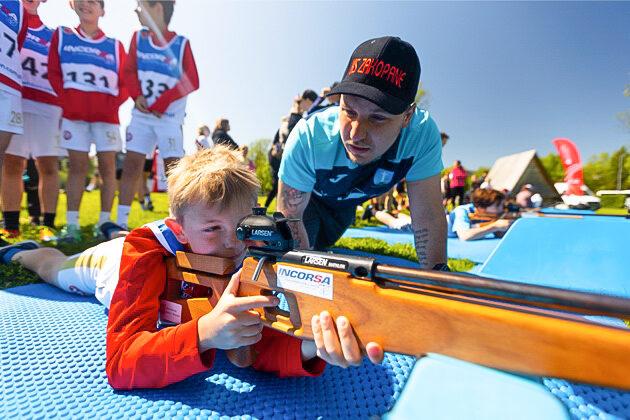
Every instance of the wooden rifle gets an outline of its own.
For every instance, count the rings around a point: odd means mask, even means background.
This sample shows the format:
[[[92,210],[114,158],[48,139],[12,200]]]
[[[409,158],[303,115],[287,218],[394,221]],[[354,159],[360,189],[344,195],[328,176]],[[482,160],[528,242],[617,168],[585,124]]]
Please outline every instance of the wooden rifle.
[[[265,209],[258,209],[241,220],[237,228],[238,239],[265,240],[265,247],[251,247],[244,264],[237,296],[266,295],[285,295],[286,308],[255,308],[266,326],[303,339],[312,339],[311,317],[327,309],[333,318],[344,314],[349,320],[361,347],[372,341],[379,343],[387,351],[416,356],[437,353],[494,368],[532,375],[558,377],[576,381],[630,390],[630,364],[627,359],[630,348],[630,330],[589,320],[581,314],[626,318],[630,317],[630,299],[624,298],[493,279],[466,274],[415,269],[377,263],[375,259],[334,253],[294,250],[288,220],[279,212],[272,218],[265,215]],[[237,268],[219,258],[180,252],[168,263],[170,279],[202,285],[214,290],[212,297],[174,301],[182,306],[181,322],[201,316],[213,308],[229,280],[229,274]],[[251,350],[229,353],[230,360],[241,367],[251,364],[255,356]]]

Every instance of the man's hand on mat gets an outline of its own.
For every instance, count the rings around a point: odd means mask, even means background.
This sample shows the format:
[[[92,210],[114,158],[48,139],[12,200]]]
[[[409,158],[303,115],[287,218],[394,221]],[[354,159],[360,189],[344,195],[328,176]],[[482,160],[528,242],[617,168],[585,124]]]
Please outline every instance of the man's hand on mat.
[[[272,296],[258,296],[236,297],[240,281],[241,269],[234,274],[214,309],[200,318],[198,324],[199,352],[201,353],[211,348],[227,350],[254,344],[260,340],[263,327],[259,314],[251,309],[262,307],[273,307],[279,305],[279,298]]]
[[[362,355],[358,343],[351,326],[347,318],[343,316],[338,317],[336,321],[336,326],[331,316],[326,310],[312,317],[312,329],[314,337],[314,341],[304,340],[302,343],[302,358],[304,362],[317,356],[330,364],[346,368],[350,366],[359,366],[362,361]],[[377,343],[371,342],[366,345],[366,353],[369,360],[373,363],[381,363],[383,359],[384,355],[382,347]]]

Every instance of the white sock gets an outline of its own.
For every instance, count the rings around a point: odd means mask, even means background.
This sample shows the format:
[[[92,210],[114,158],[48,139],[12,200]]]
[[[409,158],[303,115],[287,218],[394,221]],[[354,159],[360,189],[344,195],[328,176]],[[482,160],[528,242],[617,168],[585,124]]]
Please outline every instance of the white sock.
[[[98,225],[102,225],[101,224],[110,220],[110,212],[107,212],[101,211],[99,216]]]
[[[120,225],[121,226],[127,226],[131,207],[130,205],[117,205],[117,215],[116,224]]]
[[[73,211],[67,210],[66,215],[66,225],[72,225],[76,227],[78,227],[79,221],[79,211]]]

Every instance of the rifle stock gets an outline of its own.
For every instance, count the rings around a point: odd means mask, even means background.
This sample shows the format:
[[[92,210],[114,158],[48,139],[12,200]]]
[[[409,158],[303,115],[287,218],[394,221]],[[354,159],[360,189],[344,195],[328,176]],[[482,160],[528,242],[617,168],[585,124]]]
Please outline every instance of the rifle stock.
[[[349,319],[361,347],[372,341],[381,344],[386,351],[418,356],[433,352],[491,367],[526,374],[555,377],[630,390],[630,367],[627,354],[630,347],[630,330],[594,323],[579,315],[542,308],[544,304],[518,300],[515,293],[508,293],[512,283],[545,297],[546,290],[567,294],[569,303],[557,299],[549,305],[567,310],[574,298],[584,307],[578,311],[621,316],[630,314],[630,299],[611,297],[498,281],[483,287],[474,287],[467,291],[458,286],[457,281],[469,282],[465,276],[445,272],[445,284],[439,285],[440,273],[389,266],[376,267],[366,276],[357,276],[350,272],[285,261],[259,263],[261,257],[249,256],[244,262],[238,296],[281,294],[287,298],[288,312],[277,308],[257,308],[263,323],[269,327],[303,339],[312,339],[311,318],[325,309],[334,317],[344,315]],[[185,311],[193,318],[209,311],[227,283],[228,277],[184,271],[171,262],[169,272],[177,278],[213,288],[213,297],[184,301]],[[330,287],[287,282],[286,274],[292,271],[305,278],[310,274],[330,279]],[[241,359],[242,365],[251,364],[254,355],[241,348],[231,359]],[[313,253],[342,261],[344,255]],[[419,283],[412,275],[431,280]],[[178,253],[177,260],[184,258],[186,253]],[[492,288],[502,291],[493,295]],[[278,275],[279,268],[284,274]]]

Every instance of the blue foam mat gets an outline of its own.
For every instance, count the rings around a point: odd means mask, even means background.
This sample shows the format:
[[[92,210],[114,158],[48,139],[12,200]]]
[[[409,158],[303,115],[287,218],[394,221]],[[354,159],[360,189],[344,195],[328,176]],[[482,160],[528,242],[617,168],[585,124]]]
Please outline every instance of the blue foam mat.
[[[42,418],[46,417],[81,418],[298,418],[366,418],[386,412],[395,402],[415,361],[412,357],[388,353],[382,365],[363,364],[360,368],[344,369],[328,367],[322,377],[284,379],[249,369],[239,369],[229,363],[220,351],[213,369],[163,389],[155,390],[115,391],[107,383],[104,369],[106,316],[104,308],[94,299],[68,294],[46,284],[37,284],[0,291],[0,418]],[[603,418],[630,418],[630,393],[570,383],[560,380],[546,379],[544,383],[570,410],[574,419]],[[452,396],[455,403],[466,396]]]
[[[630,219],[611,217],[586,217],[579,219],[535,217],[525,217],[516,221],[507,232],[502,241],[479,270],[479,275],[540,285],[565,288],[630,297],[630,270],[628,264],[628,238],[630,238]]]
[[[462,259],[468,259],[476,263],[483,263],[498,245],[501,239],[493,238],[485,238],[480,240],[466,241],[462,241],[458,238],[448,238],[447,243],[447,252],[449,258]],[[372,226],[361,228],[353,228],[347,229],[343,236],[346,238],[370,238],[381,239],[392,245],[398,243],[409,244],[413,245],[413,234],[390,228],[383,226]]]

